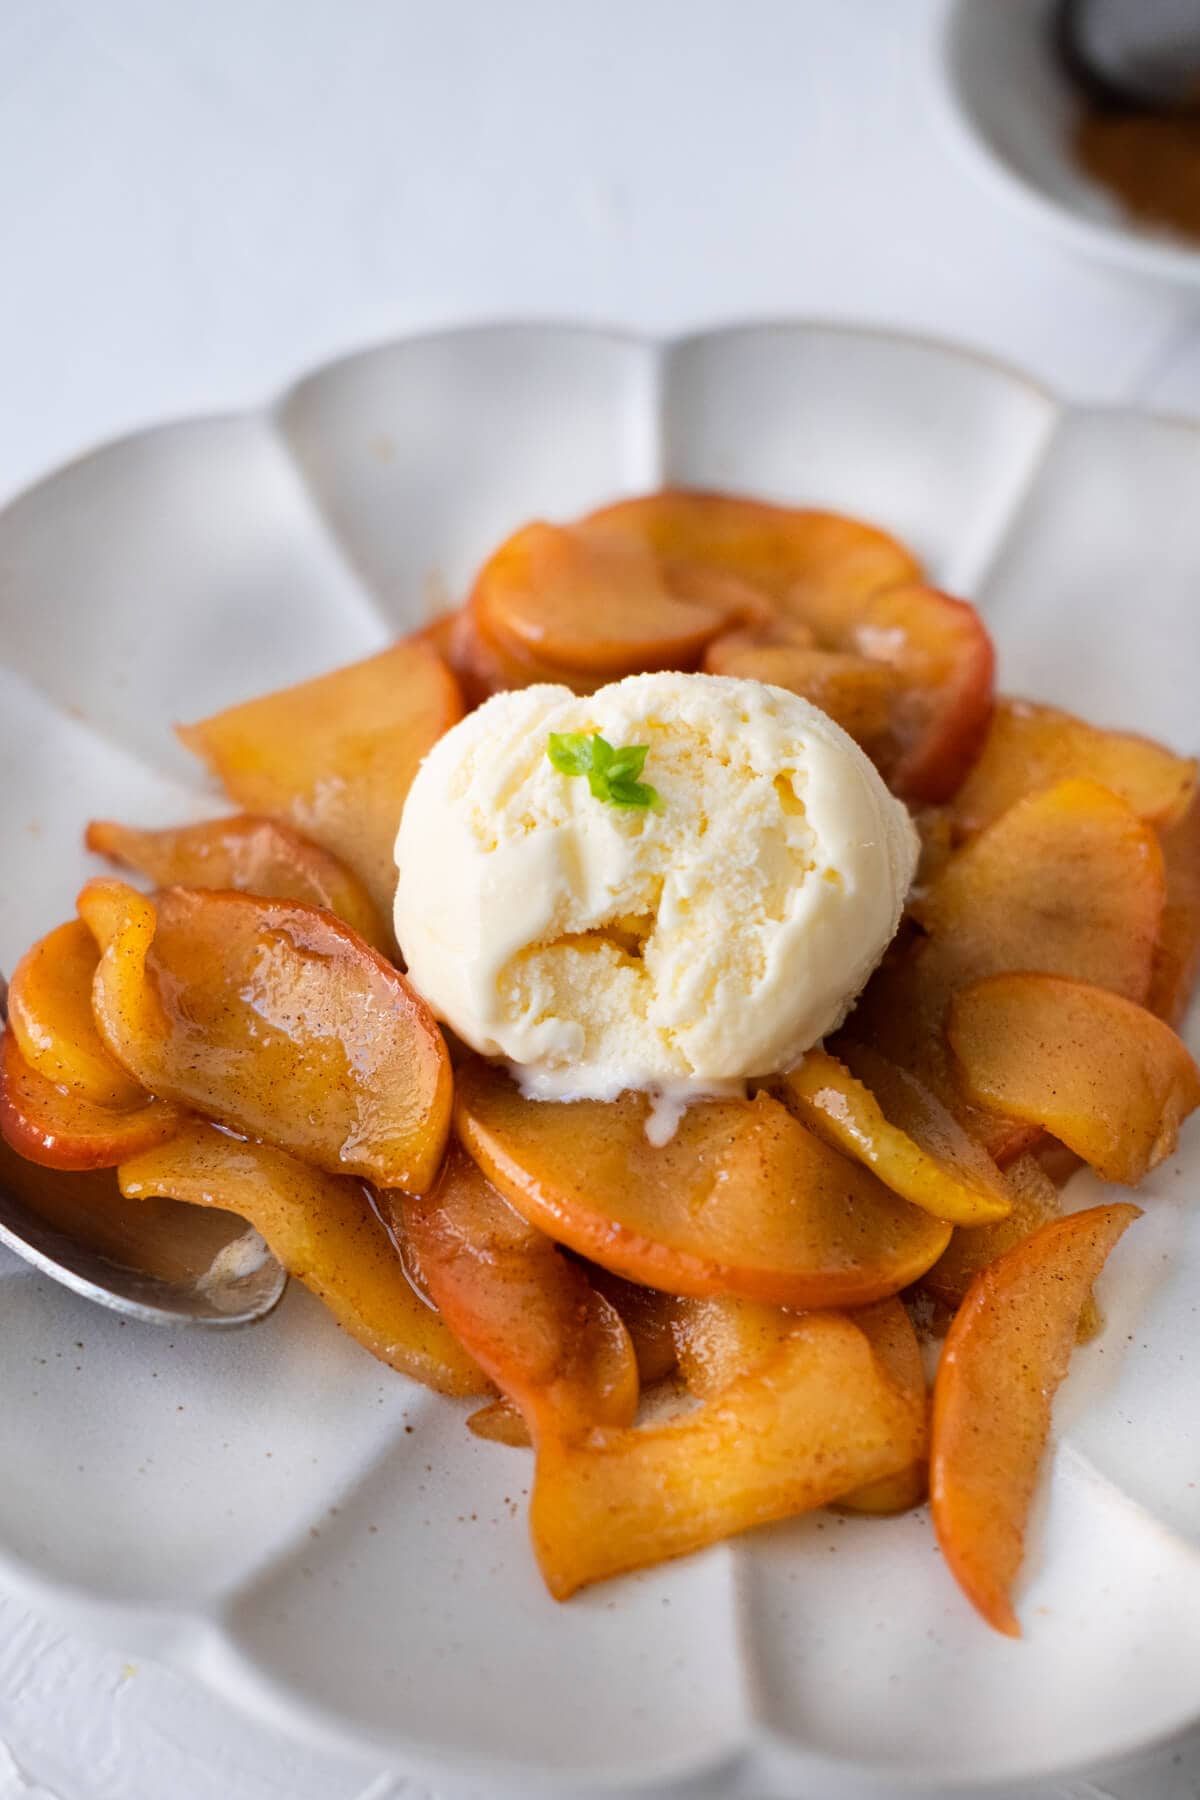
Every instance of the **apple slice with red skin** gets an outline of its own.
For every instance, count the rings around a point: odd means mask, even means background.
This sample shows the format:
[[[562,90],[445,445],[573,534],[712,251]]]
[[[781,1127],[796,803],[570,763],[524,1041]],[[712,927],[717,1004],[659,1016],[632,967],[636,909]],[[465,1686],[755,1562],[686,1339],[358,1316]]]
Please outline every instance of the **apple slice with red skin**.
[[[638,1403],[638,1371],[632,1343],[616,1309],[591,1287],[584,1270],[516,1212],[459,1146],[453,1143],[434,1188],[421,1199],[384,1195],[385,1208],[401,1212],[405,1236],[413,1246],[433,1300],[447,1323],[493,1381],[518,1407],[535,1441],[548,1430],[569,1438],[597,1424],[629,1424]]]
[[[935,1529],[946,1561],[969,1600],[996,1631],[1015,1637],[1021,1633],[1010,1595],[1023,1557],[1025,1526],[1049,1429],[1053,1396],[1068,1368],[1083,1305],[1112,1248],[1140,1210],[1121,1203],[1081,1211],[1046,1225],[984,1270],[969,1289],[945,1342],[934,1389],[931,1462],[931,1491]]]
[[[98,1027],[111,1052],[149,1090],[335,1173],[418,1192],[433,1183],[449,1131],[452,1079],[446,1045],[430,1012],[401,974],[331,914],[308,906],[227,892],[170,888],[150,899],[116,880],[90,883],[79,896],[80,912],[102,948],[92,996]]]
[[[144,831],[109,821],[92,821],[84,838],[88,849],[147,877],[156,887],[179,886],[243,891],[267,898],[296,900],[332,911],[376,949],[386,954],[391,941],[390,927],[384,925],[363,883],[335,857],[286,824],[270,818],[243,815],[173,828]]]
[[[28,1160],[46,1167],[67,1171],[82,1171],[113,1167],[126,1158],[175,1135],[183,1118],[178,1108],[144,1094],[141,1102],[122,1109],[102,1105],[73,1089],[57,1086],[24,1060],[10,1025],[0,1040],[0,1133],[11,1147]]]
[[[649,1100],[633,1093],[612,1102],[551,1103],[525,1100],[505,1074],[476,1060],[458,1071],[455,1119],[459,1139],[494,1184],[527,1220],[582,1255],[634,1281],[680,1295],[734,1294],[791,1306],[862,1305],[899,1291],[933,1263],[949,1241],[950,1227],[896,1198],[870,1172],[833,1152],[765,1093],[752,1100],[705,1100],[688,1107],[670,1143],[656,1148],[644,1135]]]

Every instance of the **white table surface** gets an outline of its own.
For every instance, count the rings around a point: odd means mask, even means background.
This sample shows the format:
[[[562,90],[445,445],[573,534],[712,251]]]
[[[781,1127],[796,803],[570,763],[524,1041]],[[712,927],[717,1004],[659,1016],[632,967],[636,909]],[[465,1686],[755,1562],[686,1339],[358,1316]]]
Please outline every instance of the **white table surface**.
[[[951,336],[1016,362],[1071,398],[1200,413],[1200,300],[1092,266],[1041,238],[978,189],[940,131],[931,91],[936,0],[207,0],[0,0],[0,498],[92,443],[168,416],[231,408],[269,393],[304,368],[352,346],[426,326],[501,315],[578,318],[667,332],[731,318],[794,314],[866,320]],[[0,1593],[0,1800],[423,1800],[420,1783],[287,1745],[169,1672],[67,1636]],[[1193,1800],[1200,1792],[1200,1742],[1162,1753],[1142,1770],[1045,1790],[1064,1799]]]

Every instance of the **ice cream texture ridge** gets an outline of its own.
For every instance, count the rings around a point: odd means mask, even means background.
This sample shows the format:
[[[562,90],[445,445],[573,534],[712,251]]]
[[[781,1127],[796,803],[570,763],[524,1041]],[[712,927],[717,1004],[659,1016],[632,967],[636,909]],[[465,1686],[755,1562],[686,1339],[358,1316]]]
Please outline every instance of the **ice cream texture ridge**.
[[[655,673],[628,677],[585,697],[551,684],[498,694],[450,730],[429,753],[407,797],[397,839],[396,933],[413,983],[445,1023],[476,1052],[511,1063],[525,1093],[541,1099],[611,1098],[628,1088],[697,1093],[787,1069],[844,1018],[896,931],[917,861],[918,839],[906,811],[856,744],[820,710],[789,692],[752,681],[698,674]],[[598,734],[614,747],[647,745],[644,777],[660,798],[656,808],[613,806],[555,766],[548,754],[550,734]]]

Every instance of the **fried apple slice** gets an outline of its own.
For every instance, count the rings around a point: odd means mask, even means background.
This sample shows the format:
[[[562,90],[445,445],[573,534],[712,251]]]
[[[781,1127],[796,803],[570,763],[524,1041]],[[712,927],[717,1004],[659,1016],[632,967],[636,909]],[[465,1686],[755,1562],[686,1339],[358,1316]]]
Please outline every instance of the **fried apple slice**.
[[[692,1413],[651,1428],[597,1428],[574,1443],[548,1437],[539,1448],[531,1507],[531,1527],[537,1559],[550,1593],[560,1601],[586,1585],[694,1551],[745,1529],[818,1507],[910,1464],[916,1452],[917,1428],[912,1409],[883,1373],[863,1334],[844,1316],[813,1314],[800,1318],[777,1351]]]
[[[211,767],[234,802],[249,812],[284,819],[339,859],[364,882],[381,917],[390,919],[395,883],[393,848],[404,800],[421,759],[462,714],[462,697],[453,674],[431,645],[419,638],[405,639],[377,655],[308,682],[233,707],[202,722],[178,728],[183,743]]]
[[[918,1284],[918,1291],[931,1297],[939,1307],[953,1312],[959,1306],[977,1275],[1009,1250],[1061,1214],[1060,1192],[1035,1154],[1026,1152],[1017,1157],[1003,1169],[1003,1179],[1012,1203],[1008,1216],[990,1225],[956,1229],[946,1250]]]
[[[1192,803],[1182,819],[1160,833],[1166,877],[1166,898],[1155,948],[1150,988],[1145,1005],[1169,1024],[1177,1027],[1185,1014],[1200,970],[1200,795]]]
[[[633,1345],[641,1384],[647,1386],[664,1379],[675,1370],[677,1358],[674,1331],[674,1324],[678,1303],[676,1297],[623,1278],[596,1264],[588,1264],[587,1273],[591,1285],[614,1306],[626,1327]]]
[[[801,1315],[780,1307],[728,1297],[677,1301],[675,1333],[680,1373],[692,1395],[707,1401],[778,1353]],[[913,1408],[920,1436],[918,1452],[909,1466],[841,1497],[839,1503],[853,1510],[875,1513],[897,1513],[919,1503],[927,1489],[927,1433],[928,1395],[920,1349],[912,1323],[899,1299],[888,1299],[849,1315],[866,1336],[883,1371]]]
[[[961,1588],[988,1623],[1007,1636],[1020,1636],[1020,1626],[1011,1604],[1011,1589],[1022,1559],[1026,1521],[1049,1428],[1053,1396],[1067,1370],[1082,1307],[1113,1246],[1141,1210],[1129,1203],[1095,1207],[1050,1223],[1002,1257],[974,1281],[947,1337],[935,1383],[932,1426],[931,1485],[934,1523],[942,1551]]]
[[[696,667],[707,641],[751,610],[766,613],[766,604],[731,575],[703,569],[684,569],[678,578],[639,539],[589,530],[586,525],[563,527],[535,522],[514,533],[488,560],[477,578],[469,603],[472,617],[486,640],[541,662],[608,679],[643,670]]]
[[[88,849],[147,877],[158,887],[179,885],[193,888],[238,890],[268,898],[296,900],[332,911],[376,949],[386,954],[392,939],[363,884],[338,859],[285,824],[269,818],[244,815],[162,830],[141,830],[108,821],[92,821],[84,837]]]
[[[528,1221],[584,1256],[632,1280],[681,1295],[733,1294],[793,1306],[864,1304],[897,1291],[930,1266],[948,1242],[949,1227],[893,1196],[873,1175],[827,1148],[773,1099],[702,1101],[688,1108],[669,1144],[655,1148],[646,1138],[647,1097],[630,1093],[613,1102],[550,1103],[525,1100],[505,1074],[476,1060],[459,1071],[455,1116],[459,1138],[490,1179]]]
[[[55,1085],[23,1059],[10,1024],[0,1041],[0,1133],[12,1148],[28,1160],[48,1168],[82,1171],[113,1167],[127,1157],[171,1137],[179,1128],[181,1115],[175,1107],[142,1094],[139,1102],[122,1110],[100,1104],[75,1089]]]
[[[1103,988],[1041,974],[1010,974],[987,978],[954,994],[947,1029],[965,1091],[974,1103],[1009,1116],[1036,1122],[1076,1152],[1105,1180],[1133,1186],[1177,1147],[1180,1123],[1200,1104],[1200,1069],[1172,1029],[1143,1008]]]
[[[332,915],[309,906],[232,893],[170,888],[152,900],[117,881],[99,879],[82,890],[78,909],[102,948],[92,995],[97,1023],[108,1048],[145,1087],[328,1170],[418,1192],[433,1182],[448,1136],[452,1082],[448,1053],[433,1017],[399,972]]]
[[[530,1448],[533,1442],[529,1429],[521,1412],[512,1401],[503,1396],[478,1409],[467,1418],[467,1426],[473,1435],[487,1441],[499,1443],[511,1448]]]
[[[452,1145],[435,1187],[422,1200],[384,1195],[385,1208],[399,1211],[433,1299],[452,1330],[502,1392],[517,1405],[535,1441],[548,1431],[570,1439],[597,1424],[631,1424],[638,1403],[638,1373],[632,1342],[614,1306],[592,1288],[583,1270],[512,1208],[459,1146]]]
[[[414,1291],[385,1228],[359,1181],[323,1172],[279,1150],[234,1139],[211,1125],[193,1120],[170,1143],[125,1161],[118,1172],[121,1192],[130,1199],[166,1197],[191,1204],[221,1208],[241,1215],[258,1231],[283,1266],[326,1305],[343,1328],[376,1357],[423,1384],[446,1394],[471,1395],[488,1390],[486,1378],[443,1320]]]
[[[1065,780],[1083,778],[1099,783],[1121,797],[1142,820],[1165,829],[1180,820],[1196,791],[1196,760],[1179,757],[1149,738],[1101,729],[1054,707],[1013,699],[998,699],[981,753],[954,799],[953,816],[957,830],[970,835],[992,823],[1020,799]]]
[[[839,1508],[874,1515],[894,1515],[920,1504],[928,1493],[928,1435],[929,1395],[921,1349],[911,1318],[901,1300],[893,1298],[851,1314],[852,1320],[865,1335],[879,1364],[897,1389],[908,1399],[917,1422],[918,1440],[913,1460],[903,1469],[844,1494],[837,1503]]]
[[[818,648],[808,627],[798,627],[808,644],[795,642],[789,632],[774,629],[761,633],[750,631],[725,634],[713,641],[705,652],[704,667],[707,672],[760,681],[789,690],[811,701],[846,730],[867,754],[883,762],[887,755],[894,704],[900,687],[898,674],[886,664],[849,653]]]
[[[824,593],[843,603],[886,587],[919,579],[920,567],[903,546],[883,532],[850,518],[828,512],[784,507],[724,494],[674,489],[619,502],[591,513],[583,522],[593,534],[648,547],[659,561],[670,566],[694,564],[730,575],[779,602],[796,594]]]
[[[1165,893],[1163,858],[1153,829],[1140,820],[1127,803],[1094,782],[1073,779],[1019,801],[951,860],[920,903],[921,920],[941,949],[957,986],[992,974],[1023,970],[1049,973],[1106,987],[1139,1002],[1146,996]]]
[[[88,927],[77,919],[57,928],[32,946],[18,962],[8,993],[8,1019],[22,1057],[46,1081],[100,1107],[121,1110],[144,1107],[149,1097],[114,1059],[98,1033],[92,1010],[92,987],[100,953]]]
[[[873,1071],[876,1086],[867,1075],[867,1086],[834,1056],[820,1049],[807,1052],[802,1064],[781,1078],[781,1097],[800,1120],[826,1142],[870,1168],[896,1194],[951,1224],[981,1225],[1005,1216],[1012,1206],[998,1169],[938,1100],[915,1077],[868,1050],[858,1052],[860,1063]],[[884,1110],[890,1096],[891,1118]]]

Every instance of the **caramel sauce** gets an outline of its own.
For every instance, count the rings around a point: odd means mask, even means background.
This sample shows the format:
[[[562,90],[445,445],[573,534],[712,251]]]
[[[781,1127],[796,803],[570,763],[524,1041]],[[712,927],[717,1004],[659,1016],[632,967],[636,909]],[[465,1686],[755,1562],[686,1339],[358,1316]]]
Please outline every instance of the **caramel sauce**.
[[[1200,116],[1097,112],[1085,113],[1075,129],[1073,149],[1079,165],[1090,177],[1110,190],[1135,222],[1171,230],[1200,245]]]

